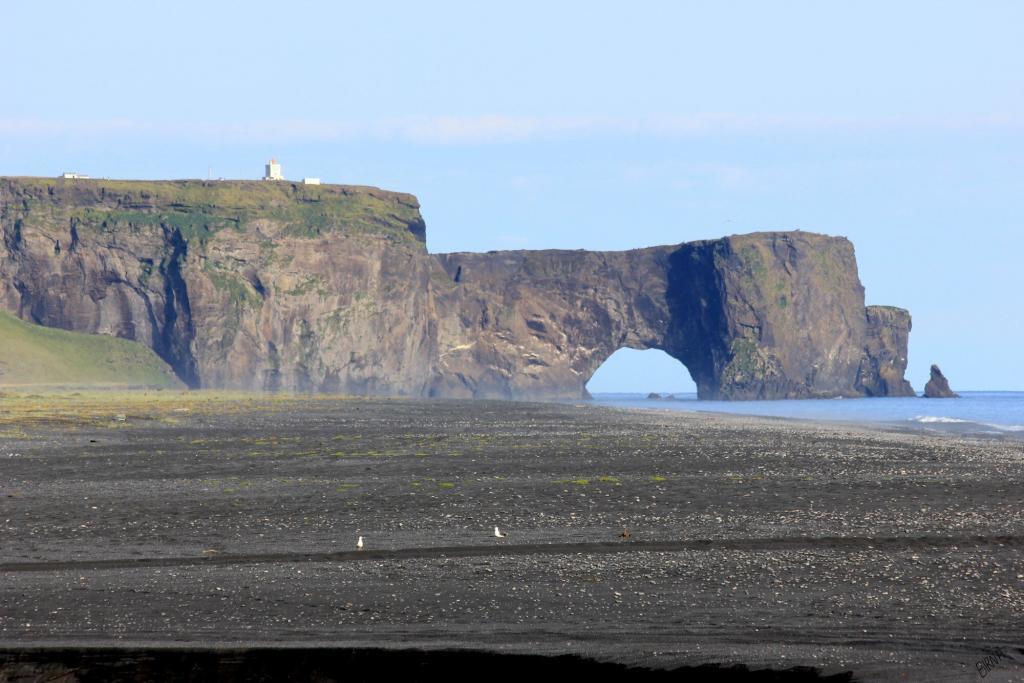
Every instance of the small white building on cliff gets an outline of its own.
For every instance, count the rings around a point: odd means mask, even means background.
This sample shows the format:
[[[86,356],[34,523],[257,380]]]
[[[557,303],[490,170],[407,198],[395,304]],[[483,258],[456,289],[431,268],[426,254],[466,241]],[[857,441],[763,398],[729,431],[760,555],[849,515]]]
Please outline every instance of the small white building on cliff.
[[[262,180],[269,181],[279,181],[284,180],[281,165],[276,159],[272,158],[265,166],[265,174]]]

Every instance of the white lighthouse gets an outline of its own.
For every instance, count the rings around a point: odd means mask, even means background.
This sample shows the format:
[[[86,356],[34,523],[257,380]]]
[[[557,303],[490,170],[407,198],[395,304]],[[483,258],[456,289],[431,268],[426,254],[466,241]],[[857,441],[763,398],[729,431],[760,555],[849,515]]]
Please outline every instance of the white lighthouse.
[[[277,181],[284,180],[280,163],[278,163],[276,159],[272,158],[265,166],[265,174],[262,180],[269,181]]]

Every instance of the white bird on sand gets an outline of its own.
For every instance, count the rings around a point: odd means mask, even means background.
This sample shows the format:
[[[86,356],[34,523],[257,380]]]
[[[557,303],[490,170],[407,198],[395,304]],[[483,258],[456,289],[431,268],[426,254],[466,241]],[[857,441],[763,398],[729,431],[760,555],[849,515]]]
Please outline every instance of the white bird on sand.
[[[506,534],[502,533],[497,525],[494,528],[494,536],[497,538],[505,538]]]
[[[359,536],[357,542],[356,547],[359,551],[363,550],[364,545],[363,538],[362,536]]]

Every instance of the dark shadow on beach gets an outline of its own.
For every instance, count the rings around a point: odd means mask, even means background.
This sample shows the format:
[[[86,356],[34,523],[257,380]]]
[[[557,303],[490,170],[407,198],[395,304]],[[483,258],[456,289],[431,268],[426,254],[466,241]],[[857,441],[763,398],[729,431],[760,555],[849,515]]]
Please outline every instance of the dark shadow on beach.
[[[405,681],[474,678],[486,675],[509,679],[539,675],[551,678],[563,676],[607,676],[617,680],[724,681],[829,681],[842,682],[854,680],[851,672],[825,676],[809,666],[783,670],[751,669],[742,665],[706,665],[668,669],[652,669],[592,660],[573,655],[549,656],[493,653],[467,650],[434,650],[356,648],[336,649],[326,648],[238,649],[75,649],[0,650],[0,681],[124,683],[161,680],[238,682],[245,681],[309,681],[321,683],[373,680],[396,676]]]

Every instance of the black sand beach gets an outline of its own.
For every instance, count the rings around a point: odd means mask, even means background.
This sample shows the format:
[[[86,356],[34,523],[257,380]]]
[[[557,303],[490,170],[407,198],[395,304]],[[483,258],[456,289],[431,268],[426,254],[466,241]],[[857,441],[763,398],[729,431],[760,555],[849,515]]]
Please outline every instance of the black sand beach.
[[[89,680],[108,648],[136,657],[179,657],[174,648],[228,653],[234,662],[299,647],[324,681],[344,677],[315,654],[332,651],[381,666],[370,648],[475,651],[461,660],[465,665],[529,667],[532,660],[493,659],[492,654],[575,655],[565,666],[611,665],[677,672],[714,678],[770,669],[787,678],[852,674],[856,680],[972,680],[1024,679],[1024,464],[1021,444],[728,416],[631,411],[551,404],[393,400],[176,398],[169,395],[138,409],[126,398],[0,397],[0,664],[0,680],[39,680],[73,669],[66,680]]]

